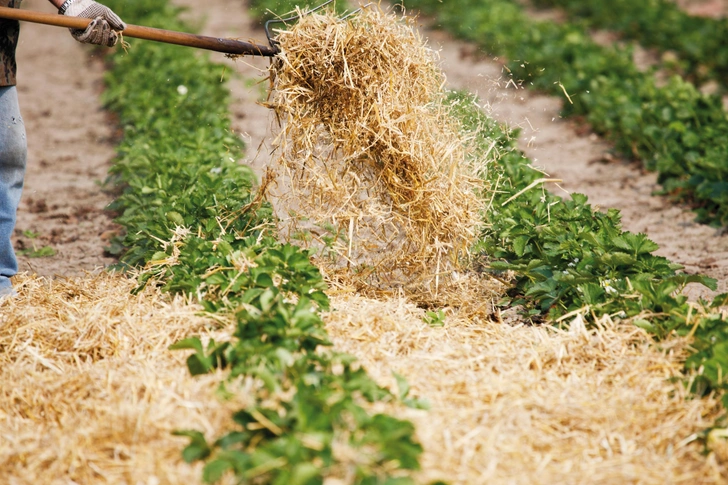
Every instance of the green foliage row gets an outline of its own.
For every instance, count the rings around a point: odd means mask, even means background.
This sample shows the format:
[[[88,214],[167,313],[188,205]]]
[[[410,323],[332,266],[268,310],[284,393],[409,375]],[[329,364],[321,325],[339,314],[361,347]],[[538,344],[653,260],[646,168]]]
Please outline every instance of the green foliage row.
[[[591,0],[587,2],[580,0],[533,0],[533,4],[539,7],[560,7],[571,17],[591,27],[613,30],[618,32],[626,39],[635,40],[645,46],[663,51],[670,51],[678,56],[676,68],[694,82],[702,82],[710,79],[723,82],[728,72],[728,51],[724,48],[728,40],[728,21],[724,19],[705,18],[690,15],[677,6],[674,1],[664,0]]]
[[[231,472],[241,483],[320,484],[333,473],[345,473],[361,484],[411,484],[406,471],[418,468],[422,447],[413,439],[413,424],[385,414],[373,414],[366,410],[367,403],[408,398],[406,388],[396,396],[376,384],[360,367],[353,357],[331,350],[320,312],[330,308],[321,272],[311,263],[309,252],[277,240],[272,229],[270,207],[256,198],[254,175],[250,169],[237,163],[244,146],[230,128],[227,89],[220,79],[225,70],[191,49],[150,42],[133,41],[126,56],[121,51],[111,57],[104,103],[117,114],[124,134],[110,178],[124,190],[113,205],[126,232],[112,247],[126,267],[144,267],[139,285],[156,284],[171,292],[196,296],[207,311],[235,324],[232,339],[216,343],[191,336],[171,347],[191,351],[186,363],[193,376],[225,368],[228,378],[221,394],[229,393],[236,382],[253,382],[249,404],[232,416],[237,426],[211,441],[196,429],[177,432],[191,440],[182,455],[186,461],[205,460],[204,481],[212,483]],[[166,0],[109,0],[105,2],[129,22],[177,30],[187,30]],[[356,451],[356,461],[342,463],[334,452],[335,444]]]
[[[513,271],[517,275],[512,289],[502,305],[524,305],[532,317],[547,316],[552,322],[580,313],[591,319],[609,315],[613,318],[631,321],[660,340],[674,333],[683,336],[692,335],[694,352],[685,363],[686,370],[702,370],[692,389],[700,394],[712,389],[728,390],[728,323],[717,309],[728,302],[728,294],[719,295],[711,302],[690,303],[680,290],[688,283],[700,283],[715,290],[716,282],[710,278],[680,273],[681,267],[653,253],[659,247],[643,234],[635,234],[622,230],[618,211],[598,212],[590,206],[585,195],[573,193],[571,200],[566,200],[537,186],[524,191],[542,177],[516,147],[517,132],[506,131],[481,111],[467,95],[457,94],[452,97],[453,106],[466,127],[476,134],[481,153],[494,153],[494,160],[487,173],[486,180],[495,190],[491,209],[487,216],[487,225],[476,248],[485,256],[489,272]],[[728,393],[722,402],[728,408]]]
[[[635,66],[629,49],[601,46],[593,42],[583,26],[567,23],[561,24],[531,20],[514,0],[406,0],[405,4],[435,14],[439,25],[458,36],[474,42],[487,52],[508,58],[507,67],[514,82],[561,96],[567,91],[573,104],[565,103],[565,114],[581,115],[590,123],[594,130],[611,140],[622,155],[642,160],[647,169],[657,171],[665,193],[692,202],[701,221],[722,225],[728,224],[728,128],[728,120],[719,97],[703,95],[691,84],[676,75],[663,86],[658,86],[653,74],[640,72]]]

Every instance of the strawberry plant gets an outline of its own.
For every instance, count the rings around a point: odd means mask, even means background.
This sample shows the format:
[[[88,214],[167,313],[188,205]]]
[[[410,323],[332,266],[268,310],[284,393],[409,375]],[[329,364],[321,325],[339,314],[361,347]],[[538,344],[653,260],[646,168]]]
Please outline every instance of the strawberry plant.
[[[295,11],[298,6],[304,12],[327,2],[325,0],[251,0],[247,3],[249,3],[250,12],[257,18],[261,20],[266,20],[295,15]],[[329,6],[338,12],[343,13],[347,7],[347,2],[344,0],[336,0]]]

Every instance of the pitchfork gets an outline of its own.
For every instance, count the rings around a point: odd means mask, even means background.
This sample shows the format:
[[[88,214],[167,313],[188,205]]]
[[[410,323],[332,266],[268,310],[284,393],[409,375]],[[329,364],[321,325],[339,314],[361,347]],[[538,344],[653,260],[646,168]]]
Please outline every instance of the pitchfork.
[[[128,25],[123,31],[124,36],[215,51],[232,55],[246,55],[272,57],[280,53],[280,48],[277,42],[273,39],[269,28],[272,23],[283,23],[299,19],[302,16],[321,9],[334,0],[329,0],[316,7],[289,18],[268,20],[265,25],[265,30],[268,41],[268,46],[225,38],[212,37],[134,25]],[[93,19],[73,17],[5,7],[0,7],[0,18],[24,21],[74,29],[85,29]],[[356,13],[359,9],[348,15]]]

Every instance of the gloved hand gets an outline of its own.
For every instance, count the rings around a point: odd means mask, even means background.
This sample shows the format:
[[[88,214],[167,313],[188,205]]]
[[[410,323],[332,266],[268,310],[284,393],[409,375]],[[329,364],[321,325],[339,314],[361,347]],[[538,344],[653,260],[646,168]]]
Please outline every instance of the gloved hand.
[[[68,16],[94,19],[85,30],[81,29],[69,29],[74,38],[80,42],[112,47],[118,42],[118,32],[125,29],[126,25],[111,9],[91,0],[66,0],[59,10],[59,13]]]

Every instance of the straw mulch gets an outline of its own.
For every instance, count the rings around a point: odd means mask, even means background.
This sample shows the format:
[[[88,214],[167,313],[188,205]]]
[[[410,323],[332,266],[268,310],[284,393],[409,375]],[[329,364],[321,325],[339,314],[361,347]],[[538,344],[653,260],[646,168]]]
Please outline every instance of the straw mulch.
[[[190,377],[184,362],[187,353],[167,351],[169,344],[192,334],[204,333],[211,321],[196,315],[200,308],[178,299],[170,301],[151,289],[132,297],[133,281],[118,275],[102,274],[94,277],[63,280],[18,277],[20,297],[0,304],[0,481],[4,484],[201,484],[201,467],[187,465],[181,459],[181,451],[188,440],[170,435],[173,430],[192,428],[213,434],[230,425],[231,409],[241,402],[223,402],[214,394],[221,376]]]
[[[332,300],[335,310],[326,316],[327,328],[337,348],[358,356],[369,373],[385,385],[395,388],[392,371],[406,376],[414,394],[431,402],[431,411],[384,409],[415,421],[419,439],[425,448],[420,484],[443,478],[452,484],[624,484],[681,484],[726,483],[728,479],[728,448],[718,440],[716,452],[706,456],[696,434],[711,426],[721,411],[716,398],[693,399],[671,378],[678,376],[686,345],[679,341],[665,342],[661,352],[638,327],[602,322],[602,329],[586,330],[578,319],[567,332],[552,328],[490,323],[449,315],[444,328],[433,328],[422,322],[424,312],[402,298],[378,301],[343,293]]]
[[[425,450],[419,484],[443,478],[454,484],[503,483],[525,484],[580,483],[724,483],[728,478],[726,445],[719,442],[715,452],[705,457],[695,435],[712,424],[721,410],[714,398],[693,400],[669,378],[679,375],[684,342],[666,342],[661,353],[638,328],[603,322],[601,329],[589,331],[574,323],[571,331],[516,325],[517,319],[503,315],[504,325],[451,313],[442,329],[423,324],[424,311],[405,299],[374,300],[338,289],[331,300],[335,310],[325,315],[328,330],[338,350],[354,353],[378,382],[394,388],[393,370],[407,377],[414,396],[428,400],[433,408],[425,412],[388,404],[379,409],[414,421]],[[190,377],[184,365],[185,354],[166,350],[169,344],[191,334],[209,334],[219,340],[223,331],[208,331],[215,323],[196,314],[200,308],[180,300],[170,301],[151,289],[132,297],[133,282],[120,276],[104,274],[92,278],[50,281],[20,276],[20,298],[0,303],[0,478],[7,484],[153,484],[200,483],[201,467],[184,464],[179,457],[186,440],[171,436],[171,430],[193,428],[214,437],[230,425],[231,411],[245,405],[246,391],[241,389],[234,401],[222,402],[215,393],[222,375]]]
[[[280,214],[291,237],[302,236],[328,256],[319,262],[331,271],[342,268],[363,287],[404,287],[407,291],[435,294],[459,265],[477,233],[482,199],[476,193],[480,188],[466,142],[444,104],[444,77],[437,65],[437,54],[428,48],[407,19],[384,13],[373,5],[343,21],[332,14],[309,14],[277,37],[283,51],[271,66],[271,92],[268,106],[274,109],[281,128],[276,141],[278,189],[273,194],[288,214]]]

